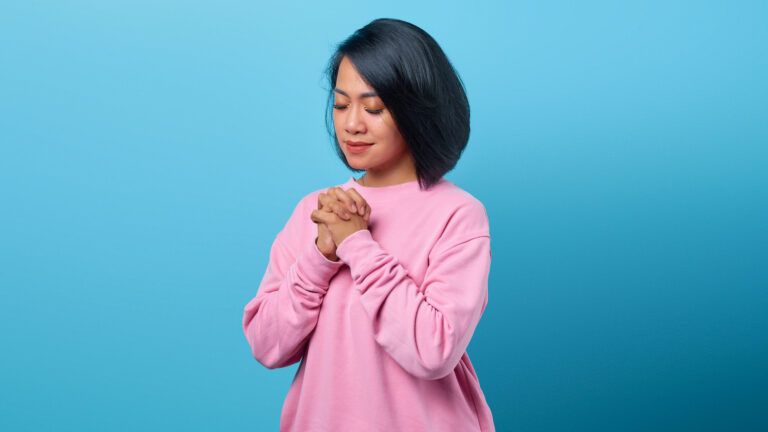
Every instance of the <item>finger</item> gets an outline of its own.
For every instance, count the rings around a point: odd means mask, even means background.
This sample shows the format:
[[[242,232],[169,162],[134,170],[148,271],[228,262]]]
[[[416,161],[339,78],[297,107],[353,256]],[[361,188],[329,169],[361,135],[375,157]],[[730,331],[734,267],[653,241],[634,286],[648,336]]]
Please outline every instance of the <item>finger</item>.
[[[311,220],[315,223],[325,223],[325,224],[337,222],[338,218],[334,213],[329,213],[318,209],[312,211],[310,216]]]
[[[335,196],[329,193],[330,192],[322,193],[322,192],[318,194],[318,202],[317,209],[321,209],[322,208],[330,202],[338,201]],[[329,188],[329,192],[330,190],[332,188]],[[325,210],[328,211],[330,210]]]
[[[347,209],[341,202],[337,201],[336,201],[332,203],[331,202],[330,206],[335,214],[345,220],[350,220],[351,218],[351,214]]]
[[[366,206],[366,211],[364,215],[363,214],[363,218],[367,224],[368,222],[369,224],[371,212],[371,208],[370,206]]]
[[[354,188],[350,188],[345,191],[357,204],[357,211],[359,215],[364,215],[367,207],[369,207],[367,202]]]
[[[317,209],[320,209],[324,206],[323,199],[328,196],[327,195],[326,193],[322,193],[322,192],[318,194]]]
[[[356,213],[357,209],[355,201],[352,197],[339,187],[332,188],[330,193],[334,196],[346,206],[351,212]]]
[[[313,222],[317,224],[330,224],[338,222],[339,218],[333,213],[326,212],[322,210],[313,210],[310,217]]]
[[[324,197],[320,198],[322,205],[322,210],[329,212],[334,212],[344,219],[348,221],[351,217],[351,215],[344,205],[339,200],[334,197],[324,193]]]
[[[334,196],[330,194],[323,194],[324,196],[318,199],[321,201],[324,211],[332,211],[336,212],[339,216],[348,218],[351,216],[344,206],[345,205]]]

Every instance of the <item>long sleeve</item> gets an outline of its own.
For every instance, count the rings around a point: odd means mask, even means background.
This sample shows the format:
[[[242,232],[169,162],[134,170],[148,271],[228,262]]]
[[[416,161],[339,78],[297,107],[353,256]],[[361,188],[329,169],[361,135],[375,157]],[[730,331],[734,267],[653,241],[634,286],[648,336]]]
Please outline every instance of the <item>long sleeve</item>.
[[[314,242],[310,240],[299,251],[298,257],[294,258],[287,247],[283,229],[276,237],[271,247],[268,265],[255,297],[245,305],[242,323],[244,334],[251,348],[254,358],[269,369],[287,366],[301,360],[305,343],[315,327],[322,302],[329,285],[330,280],[344,263],[340,261],[329,261],[319,250]]]
[[[413,375],[425,379],[439,379],[445,377],[455,368],[465,351],[487,303],[488,281],[491,260],[490,237],[487,231],[477,230],[453,236],[431,256],[421,290],[396,258],[381,247],[368,230],[358,230],[343,240],[335,253],[349,266],[355,289],[361,293],[360,300],[372,324],[375,340],[401,367]]]

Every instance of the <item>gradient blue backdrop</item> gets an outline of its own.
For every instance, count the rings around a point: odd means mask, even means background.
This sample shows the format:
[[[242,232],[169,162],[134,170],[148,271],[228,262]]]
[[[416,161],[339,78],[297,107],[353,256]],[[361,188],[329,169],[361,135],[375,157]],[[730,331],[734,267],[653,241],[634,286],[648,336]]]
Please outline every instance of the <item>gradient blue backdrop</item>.
[[[491,222],[493,252],[489,304],[469,349],[500,431],[768,431],[768,253],[768,117],[768,7],[761,1],[664,1],[388,2],[17,1],[0,2],[0,431],[277,431],[281,405],[297,365],[271,372],[252,359],[240,327],[243,306],[254,295],[266,265],[270,242],[305,193],[342,182],[351,175],[333,153],[323,122],[325,94],[322,69],[335,43],[378,16],[401,18],[423,27],[439,41],[465,81],[472,109],[472,135],[459,166],[446,177],[485,202]]]

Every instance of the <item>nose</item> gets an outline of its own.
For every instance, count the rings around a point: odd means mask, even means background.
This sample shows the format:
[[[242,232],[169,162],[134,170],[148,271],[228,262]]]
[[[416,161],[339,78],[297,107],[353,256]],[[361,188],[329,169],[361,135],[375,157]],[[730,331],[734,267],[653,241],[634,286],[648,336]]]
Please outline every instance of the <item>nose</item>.
[[[345,114],[344,125],[346,131],[350,134],[361,133],[365,133],[365,125],[360,113],[358,109],[352,109],[351,104],[347,109]]]

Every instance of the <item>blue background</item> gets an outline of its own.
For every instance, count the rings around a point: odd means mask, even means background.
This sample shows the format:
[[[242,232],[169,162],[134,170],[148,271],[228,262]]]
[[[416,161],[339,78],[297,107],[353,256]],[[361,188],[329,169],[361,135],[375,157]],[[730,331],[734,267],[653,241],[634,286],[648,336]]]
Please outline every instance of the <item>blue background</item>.
[[[326,83],[321,72],[335,44],[376,17],[402,18],[421,26],[438,40],[465,81],[472,109],[472,135],[461,162],[447,177],[484,202],[491,221],[493,256],[489,305],[468,348],[500,431],[768,431],[768,228],[768,106],[768,6],[758,1],[411,2],[135,1],[2,1],[0,8],[0,428],[5,431],[277,430],[281,405],[297,365],[271,372],[252,359],[241,329],[242,308],[254,294],[265,269],[271,241],[298,200],[309,191],[344,182],[351,174],[334,155],[323,122]]]

